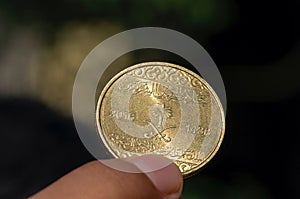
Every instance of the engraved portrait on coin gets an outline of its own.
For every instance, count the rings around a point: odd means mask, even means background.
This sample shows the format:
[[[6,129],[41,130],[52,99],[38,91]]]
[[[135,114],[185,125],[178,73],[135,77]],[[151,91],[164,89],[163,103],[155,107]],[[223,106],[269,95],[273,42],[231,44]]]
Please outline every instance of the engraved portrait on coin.
[[[120,72],[111,79],[102,91],[98,101],[96,114],[97,120],[97,124],[100,136],[106,146],[113,155],[118,158],[122,158],[146,154],[160,154],[172,160],[177,165],[184,176],[188,176],[200,168],[210,160],[219,148],[224,135],[225,124],[224,113],[220,102],[217,96],[213,90],[200,76],[189,70],[178,65],[162,62],[147,62],[132,66]]]

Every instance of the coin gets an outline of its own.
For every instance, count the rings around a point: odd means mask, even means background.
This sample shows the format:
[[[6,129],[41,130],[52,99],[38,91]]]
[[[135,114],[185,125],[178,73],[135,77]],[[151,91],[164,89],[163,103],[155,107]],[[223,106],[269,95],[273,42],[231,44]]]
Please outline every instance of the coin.
[[[224,135],[225,125],[224,112],[218,97],[211,87],[197,74],[183,67],[174,64],[162,62],[146,62],[129,67],[115,75],[107,84],[102,91],[98,101],[96,114],[99,133],[102,140],[105,145],[115,158],[124,158],[137,155],[152,154],[157,154],[162,155],[170,159],[177,165],[184,176],[189,176],[206,164],[215,154],[219,148]]]

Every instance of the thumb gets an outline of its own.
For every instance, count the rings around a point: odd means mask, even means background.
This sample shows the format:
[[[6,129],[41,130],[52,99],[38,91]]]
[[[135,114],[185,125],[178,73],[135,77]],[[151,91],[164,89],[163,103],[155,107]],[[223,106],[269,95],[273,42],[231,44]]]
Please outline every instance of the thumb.
[[[172,199],[176,199],[180,198],[183,184],[183,180],[182,175],[179,170],[177,166],[168,159],[162,156],[154,155],[147,155],[145,156],[140,156],[129,159],[130,162],[137,166],[138,169],[145,173],[145,174],[155,186],[163,195],[168,196],[164,198]]]
[[[158,170],[154,170],[157,166],[166,164],[169,160],[163,157],[155,155],[149,155],[145,156],[141,156],[125,160],[123,159],[116,159],[107,161],[94,161],[86,164],[76,169],[58,180],[31,198],[36,199],[61,198],[67,199],[69,198],[76,199],[95,199],[93,198],[117,199],[121,198],[128,199],[140,198],[149,199],[177,199],[180,197],[183,184],[182,176],[176,165],[172,163]],[[107,166],[112,163],[121,165],[130,168],[134,168],[139,170],[142,172],[131,173],[120,171]],[[150,172],[142,173],[146,171],[152,171]]]

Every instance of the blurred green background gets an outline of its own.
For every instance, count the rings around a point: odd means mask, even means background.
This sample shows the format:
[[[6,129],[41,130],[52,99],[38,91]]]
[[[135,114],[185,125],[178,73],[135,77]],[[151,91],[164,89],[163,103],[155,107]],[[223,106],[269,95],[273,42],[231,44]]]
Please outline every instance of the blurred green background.
[[[0,198],[24,198],[34,193],[72,169],[92,159],[82,145],[76,133],[71,116],[71,101],[72,87],[77,70],[88,52],[105,39],[121,31],[137,27],[154,26],[174,29],[190,36],[202,45],[209,53],[216,63],[223,77],[227,93],[228,103],[226,135],[224,142],[215,158],[200,172],[185,181],[183,199],[244,199],[297,198],[299,175],[299,155],[294,155],[298,147],[297,138],[300,106],[299,55],[299,1],[288,0],[283,2],[250,0],[91,0],[48,0],[44,1],[32,0],[0,0],[0,125],[1,144]],[[148,49],[130,53],[119,58],[112,64],[127,66],[144,61],[156,60],[173,62],[185,66],[190,65],[185,60],[171,53]]]

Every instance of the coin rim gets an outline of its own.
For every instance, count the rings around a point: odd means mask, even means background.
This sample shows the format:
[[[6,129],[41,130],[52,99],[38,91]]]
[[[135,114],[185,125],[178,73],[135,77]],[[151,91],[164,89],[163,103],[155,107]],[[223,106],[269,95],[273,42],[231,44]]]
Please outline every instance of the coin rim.
[[[135,69],[151,65],[160,65],[175,68],[183,71],[194,76],[200,80],[208,89],[212,94],[220,108],[222,126],[220,135],[217,144],[211,152],[199,165],[192,169],[186,172],[182,172],[182,174],[185,178],[193,175],[198,171],[212,159],[218,151],[221,145],[224,138],[225,130],[225,119],[224,110],[219,98],[215,91],[213,89],[204,79],[194,72],[179,65],[174,64],[172,63],[156,61],[151,61],[153,62],[146,62],[135,64],[124,69],[117,73],[112,79],[107,82],[105,86],[102,90],[97,103],[96,112],[96,120],[98,132],[102,140],[102,141],[111,154],[116,158],[120,158],[112,149],[109,145],[107,140],[103,134],[100,122],[100,111],[101,105],[106,93],[116,80],[126,73]],[[175,162],[176,160],[172,161]]]

